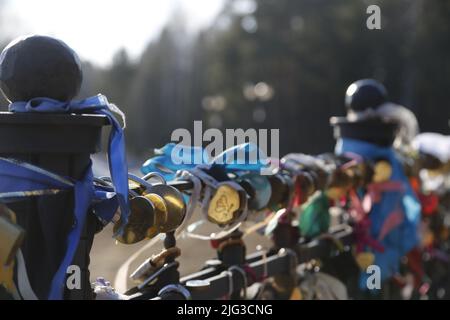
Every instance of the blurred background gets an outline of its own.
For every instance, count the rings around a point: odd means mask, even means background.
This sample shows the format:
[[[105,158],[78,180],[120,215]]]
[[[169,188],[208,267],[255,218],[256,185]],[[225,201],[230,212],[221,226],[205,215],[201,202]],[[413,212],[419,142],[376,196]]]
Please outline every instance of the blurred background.
[[[393,101],[409,107],[417,115],[422,131],[449,133],[450,101],[450,0],[395,0],[200,0],[138,1],[76,0],[55,1],[0,0],[0,45],[21,34],[38,33],[58,37],[74,48],[83,60],[84,82],[80,98],[103,92],[126,113],[128,126],[126,133],[130,159],[142,159],[154,148],[169,142],[171,133],[176,128],[193,128],[193,120],[204,120],[204,127],[231,128],[280,128],[281,154],[293,151],[311,153],[330,151],[334,143],[329,117],[344,114],[344,93],[350,83],[360,78],[373,77],[385,83]],[[381,30],[368,30],[366,9],[372,3],[381,7]],[[8,103],[1,101],[2,110]]]
[[[392,101],[405,105],[417,115],[421,130],[449,134],[450,100],[450,0],[444,0],[217,0],[63,0],[0,0],[0,48],[17,36],[32,33],[50,35],[61,39],[78,52],[83,62],[84,78],[80,99],[102,92],[127,114],[127,145],[131,170],[136,171],[153,149],[169,142],[172,131],[178,128],[192,129],[194,120],[203,120],[204,128],[280,128],[280,155],[290,152],[317,153],[331,151],[334,145],[333,133],[329,123],[329,117],[344,114],[344,94],[348,85],[358,79],[370,77],[378,79],[386,85]],[[101,275],[113,280],[118,269],[130,254],[146,244],[142,243],[132,246],[114,245],[110,230],[100,234],[96,239],[92,252],[91,277]],[[202,261],[215,255],[213,250],[189,250],[197,247],[194,239],[184,239],[179,246],[183,252],[182,274],[198,270]],[[381,7],[381,30],[368,30],[366,9],[372,3]],[[130,271],[158,249],[154,248],[138,257],[130,266]],[[98,174],[108,173],[106,161],[96,161]],[[249,251],[268,239],[249,239]],[[0,97],[1,110],[7,110],[7,102]]]

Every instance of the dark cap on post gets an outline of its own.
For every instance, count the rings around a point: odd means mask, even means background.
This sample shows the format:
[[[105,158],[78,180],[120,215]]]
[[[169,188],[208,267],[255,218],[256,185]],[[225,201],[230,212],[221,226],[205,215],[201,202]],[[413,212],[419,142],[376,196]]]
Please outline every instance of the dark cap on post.
[[[62,41],[46,36],[32,35],[34,36],[21,37],[11,42],[3,51],[0,56],[0,88],[5,96],[10,102],[23,101],[28,101],[34,98],[41,97],[51,98],[60,101],[68,101],[74,98],[79,92],[82,80],[82,74],[80,61],[76,53]]]
[[[345,104],[347,111],[352,111],[356,112],[363,111],[370,108],[374,109],[387,101],[387,91],[383,85],[377,81],[372,79],[363,79],[355,82],[351,84],[348,88],[346,92],[345,100]]]
[[[376,112],[378,108],[388,102],[388,96],[386,88],[378,81],[371,79],[362,79],[351,84],[348,88],[345,95],[345,105],[347,113],[347,117],[331,117],[330,122],[334,129],[334,135],[336,139],[341,138],[349,138],[361,140],[383,146],[390,146],[394,141],[397,132],[398,124],[392,121],[387,121]]]
[[[76,180],[83,180],[91,165],[90,154],[100,151],[101,128],[110,123],[106,116],[97,114],[73,114],[64,110],[39,110],[43,112],[16,111],[12,108],[13,112],[0,112],[0,157],[7,157],[30,163],[59,175]],[[80,62],[75,52],[63,42],[46,36],[30,36],[19,38],[10,43],[0,55],[0,89],[10,102],[27,102],[35,98],[49,98],[63,102],[70,102],[78,93],[81,85],[82,75]],[[31,287],[38,299],[48,299],[54,276],[58,271],[67,252],[68,236],[76,222],[74,215],[75,202],[73,192],[62,192],[49,197],[25,198],[20,202],[7,203],[8,208],[16,213],[17,223],[25,229],[26,237],[21,248],[27,267]],[[81,289],[65,290],[64,299],[92,299],[89,271],[89,253],[95,234],[98,230],[98,220],[89,208],[76,253],[70,264],[80,266],[81,272]],[[58,107],[65,103],[56,103]]]

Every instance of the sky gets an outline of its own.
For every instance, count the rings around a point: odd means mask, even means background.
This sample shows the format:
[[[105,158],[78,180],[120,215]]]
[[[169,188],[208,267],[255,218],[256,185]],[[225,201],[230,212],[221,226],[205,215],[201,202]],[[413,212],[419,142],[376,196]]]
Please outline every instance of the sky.
[[[38,0],[8,0],[2,16],[3,32],[13,37],[24,34],[43,34],[56,37],[64,41],[78,53],[81,58],[105,66],[110,63],[115,52],[121,48],[125,48],[133,58],[137,58],[149,42],[157,37],[162,28],[171,17],[177,8],[181,8],[187,19],[187,26],[190,31],[195,31],[211,23],[221,9],[224,0]]]

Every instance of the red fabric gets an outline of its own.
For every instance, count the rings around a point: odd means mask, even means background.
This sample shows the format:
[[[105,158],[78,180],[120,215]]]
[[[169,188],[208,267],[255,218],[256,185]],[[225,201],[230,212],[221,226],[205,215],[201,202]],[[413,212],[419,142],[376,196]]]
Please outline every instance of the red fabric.
[[[415,288],[419,288],[421,286],[423,277],[424,277],[424,272],[422,262],[422,254],[421,250],[417,247],[416,247],[407,254],[408,262],[408,266],[411,272],[413,273],[414,277],[414,282]]]
[[[259,277],[257,275],[253,268],[249,267],[251,266],[247,264],[243,266],[243,270],[245,271],[247,275],[249,275],[252,280],[252,282],[260,282],[264,281],[267,277],[267,275],[263,275]]]
[[[354,220],[359,221],[363,219],[366,215],[366,213],[357,194],[356,195],[356,191],[352,189],[351,191],[350,189],[349,195],[351,203],[351,215],[356,219]]]
[[[351,202],[351,212],[354,217],[356,221],[355,229],[356,251],[358,253],[365,251],[365,247],[367,246],[378,252],[384,252],[384,247],[375,239],[370,235],[371,219],[370,221],[368,214],[364,210],[358,196],[354,190],[351,190],[349,194]]]
[[[210,240],[211,247],[214,249],[217,249],[219,246],[221,242],[221,240]]]
[[[387,181],[380,183],[372,183],[367,186],[367,190],[366,194],[362,203],[363,207],[366,212],[371,212],[372,204],[381,201],[383,191],[384,192],[404,191],[404,185],[399,181]]]
[[[304,203],[305,202],[303,192],[301,185],[301,182],[299,177],[297,177],[295,181],[295,195],[293,201],[293,206],[295,207],[300,205]]]
[[[401,210],[397,210],[390,213],[384,222],[379,234],[378,239],[380,241],[382,241],[387,234],[396,227],[400,225],[403,222],[404,218],[404,214]]]
[[[420,192],[421,186],[419,179],[415,177],[412,177],[408,180],[410,180],[410,184],[414,192],[417,194]]]
[[[359,253],[365,251],[365,247],[367,246],[378,252],[384,252],[384,247],[375,239],[370,235],[371,220],[366,216],[356,224],[355,228],[356,252]]]
[[[422,213],[427,216],[434,215],[437,211],[439,203],[439,199],[437,195],[432,193],[428,195],[425,195],[421,193],[418,193],[418,197],[422,207]]]

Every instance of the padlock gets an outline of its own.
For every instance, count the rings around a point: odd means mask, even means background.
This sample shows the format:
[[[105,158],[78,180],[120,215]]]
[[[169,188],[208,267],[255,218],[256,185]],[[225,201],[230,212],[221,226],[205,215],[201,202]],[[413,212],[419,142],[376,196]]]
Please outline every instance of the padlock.
[[[174,259],[180,256],[181,250],[175,246],[171,248],[165,249],[158,254],[154,255],[143,262],[130,276],[132,280],[138,283],[141,283],[153,273],[160,268],[165,264],[168,258],[172,258]]]
[[[211,232],[209,236],[203,236],[190,232],[190,236],[197,236],[206,239],[219,238],[224,237],[226,233],[234,228],[247,217],[247,204],[248,196],[246,190],[239,183],[228,176],[223,168],[219,166],[214,166],[206,168],[198,168],[190,173],[198,182],[202,184],[201,191],[195,192],[198,194],[194,200],[196,202],[200,202],[202,213],[205,219],[224,229],[218,232]]]
[[[236,215],[238,211],[241,206],[241,200],[238,191],[233,188],[229,185],[223,183],[216,191],[214,195],[211,199],[207,210],[207,214],[208,220],[216,224],[221,225],[226,225],[232,223],[236,219]]]
[[[186,213],[186,206],[183,198],[180,192],[173,187],[166,185],[163,178],[154,174],[149,174],[143,179],[137,177],[129,174],[130,200],[130,214],[127,225],[124,228],[123,234],[117,237],[118,241],[125,244],[132,244],[144,240],[145,238],[150,239],[161,233],[171,232],[181,225]],[[160,179],[162,183],[153,185],[145,180],[155,177]],[[117,232],[120,226],[120,220],[114,225],[114,232]]]
[[[391,178],[392,174],[392,167],[390,163],[386,160],[380,160],[375,163],[374,167],[374,171],[373,175],[372,180],[375,183],[379,183],[388,181]]]
[[[152,201],[142,196],[138,196],[130,199],[130,214],[128,219],[128,223],[124,227],[122,235],[117,236],[116,240],[124,244],[133,244],[139,242],[143,240],[147,237],[148,231],[151,227],[155,225],[156,208]],[[119,220],[114,226],[114,233],[117,233],[121,225]]]
[[[303,296],[300,289],[297,287],[296,287],[292,290],[289,300],[303,300]]]
[[[271,196],[267,206],[272,209],[279,209],[287,206],[288,203],[294,190],[294,185],[291,179],[281,174],[274,174],[276,175],[269,176],[268,179],[271,186]]]
[[[164,227],[167,222],[168,216],[168,209],[164,199],[160,196],[153,193],[145,194],[144,198],[148,199],[154,206],[155,210],[155,215],[154,224],[147,230],[146,234],[146,238],[150,239],[154,237],[160,233],[164,233]]]
[[[156,222],[159,232],[166,233],[174,231],[181,225],[185,216],[186,212],[186,205],[183,198],[182,194],[175,188],[171,186],[164,184],[155,184],[149,189],[144,192],[144,197],[147,197],[147,194],[154,194],[158,196],[163,200],[165,209],[164,216],[160,223],[158,219]],[[153,195],[151,197],[156,199]]]
[[[269,181],[266,177],[260,175],[252,174],[244,174],[236,179],[242,186],[246,190],[250,197],[248,204],[248,208],[251,210],[255,210],[257,211],[266,208],[270,200],[272,194],[272,190],[271,185]]]
[[[363,187],[371,182],[374,174],[373,166],[372,162],[366,160],[366,161],[362,162],[358,162],[355,166],[353,166],[349,169],[353,178],[353,188],[358,189],[356,188]]]
[[[15,256],[23,241],[25,234],[25,230],[15,223],[15,214],[9,209],[5,205],[0,205],[0,265],[10,265],[14,259]]]
[[[326,186],[328,179],[329,172],[328,171],[327,164],[325,163],[325,159],[321,159],[320,157],[314,157],[309,155],[297,153],[292,153],[287,155],[281,159],[281,163],[284,169],[294,175],[298,175],[304,172],[308,172],[314,178],[315,190],[322,190]]]
[[[332,200],[337,201],[346,195],[349,190],[349,188],[341,187],[331,187],[325,191],[325,193],[328,198]]]
[[[369,252],[362,252],[357,254],[356,253],[355,260],[356,262],[359,267],[362,271],[366,271],[369,266],[373,265],[375,260],[375,256],[373,253]]]

